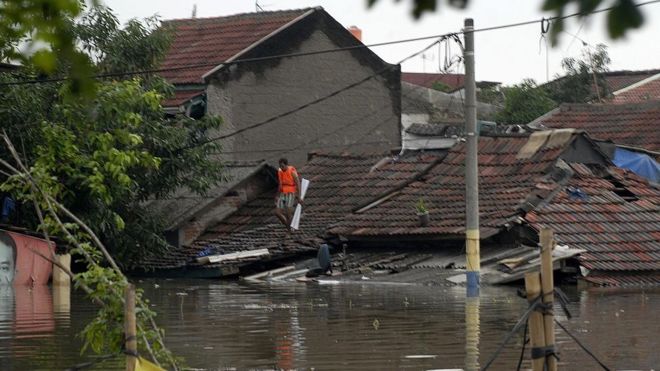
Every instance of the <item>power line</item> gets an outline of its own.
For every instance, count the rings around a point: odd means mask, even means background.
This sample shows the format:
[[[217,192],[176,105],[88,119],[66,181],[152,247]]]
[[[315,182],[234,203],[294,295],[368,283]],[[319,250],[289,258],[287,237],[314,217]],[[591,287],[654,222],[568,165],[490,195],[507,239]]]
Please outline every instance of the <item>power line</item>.
[[[216,141],[235,136],[246,131],[254,129],[295,113],[338,95],[345,91],[352,89],[386,72],[395,68],[400,64],[426,51],[438,43],[442,41],[442,39],[435,41],[426,47],[412,54],[398,62],[397,64],[386,67],[357,81],[326,95],[311,101],[307,103],[267,119],[232,132],[227,134],[221,135],[196,143],[192,145],[180,148],[177,151],[189,149],[197,147]]]
[[[306,52],[283,54],[270,56],[229,60],[218,62],[212,62],[186,65],[175,67],[123,72],[98,74],[87,77],[101,79],[106,78],[132,76],[139,75],[184,70],[188,70],[203,67],[213,67],[221,65],[228,65],[266,61],[277,59],[290,58],[346,51],[365,48],[369,48],[434,39],[456,36],[465,32],[461,30],[456,32],[390,41],[371,44],[366,45],[362,44],[345,47]],[[581,16],[585,16],[600,13],[614,9],[615,5],[607,8],[599,9],[589,12],[578,12],[563,16],[557,16],[496,26],[475,29],[473,32],[483,32],[503,29],[517,27],[544,22],[556,21]],[[0,86],[6,86],[61,82],[70,80],[70,77],[59,77],[61,78],[38,79],[17,81],[0,83]],[[634,7],[640,7],[653,4],[660,2],[660,0],[653,0],[637,4],[633,4]]]

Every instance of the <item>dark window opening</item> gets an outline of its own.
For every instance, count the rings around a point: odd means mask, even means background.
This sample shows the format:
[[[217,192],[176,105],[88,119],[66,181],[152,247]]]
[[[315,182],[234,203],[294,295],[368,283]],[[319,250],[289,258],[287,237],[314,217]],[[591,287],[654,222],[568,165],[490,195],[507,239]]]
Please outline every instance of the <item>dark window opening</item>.
[[[619,196],[623,199],[628,202],[633,202],[639,200],[637,196],[625,187],[625,185],[620,182],[612,177],[608,177],[608,181],[614,185],[613,192]]]

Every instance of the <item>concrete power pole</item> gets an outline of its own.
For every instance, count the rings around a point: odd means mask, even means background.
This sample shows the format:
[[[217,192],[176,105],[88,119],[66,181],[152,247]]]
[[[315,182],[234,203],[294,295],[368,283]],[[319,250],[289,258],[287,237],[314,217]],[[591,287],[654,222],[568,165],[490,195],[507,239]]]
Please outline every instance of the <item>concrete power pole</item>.
[[[465,71],[465,91],[466,95],[465,104],[466,133],[467,137],[466,150],[466,171],[465,175],[466,189],[466,251],[467,263],[466,267],[467,297],[479,296],[480,276],[480,250],[478,182],[478,136],[476,118],[476,91],[474,45],[474,24],[473,19],[467,18],[464,22],[464,31],[465,47],[464,51]]]

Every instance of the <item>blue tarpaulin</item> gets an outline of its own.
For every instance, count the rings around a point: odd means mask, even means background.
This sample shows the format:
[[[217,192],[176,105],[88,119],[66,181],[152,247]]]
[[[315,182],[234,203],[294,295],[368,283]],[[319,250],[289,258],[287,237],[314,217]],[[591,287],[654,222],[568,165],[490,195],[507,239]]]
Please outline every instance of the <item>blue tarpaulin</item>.
[[[651,157],[645,154],[627,150],[617,147],[615,150],[613,162],[618,167],[630,170],[639,175],[655,183],[660,182],[660,165]]]

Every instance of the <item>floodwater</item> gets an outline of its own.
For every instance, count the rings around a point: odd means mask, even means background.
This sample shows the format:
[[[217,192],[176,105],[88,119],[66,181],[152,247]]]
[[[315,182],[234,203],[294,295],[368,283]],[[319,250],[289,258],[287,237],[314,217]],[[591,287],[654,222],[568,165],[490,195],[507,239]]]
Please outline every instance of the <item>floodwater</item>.
[[[176,354],[185,358],[187,366],[195,369],[218,370],[268,369],[333,370],[420,370],[483,367],[526,308],[526,301],[516,296],[516,287],[482,288],[479,299],[466,301],[464,288],[374,284],[365,282],[336,285],[294,283],[256,284],[199,280],[189,281],[147,280],[139,283],[159,314],[158,321],[165,328],[167,344]],[[72,292],[70,298],[47,287],[33,289],[0,287],[0,370],[62,370],[91,359],[80,354],[81,341],[77,334],[93,315],[95,307],[78,292]],[[556,307],[557,318],[608,367],[619,370],[647,370],[660,368],[658,310],[660,306],[660,289],[636,290],[581,290],[565,288],[571,302],[569,309],[574,317],[568,320]],[[556,330],[560,370],[599,370],[598,364],[561,330]],[[522,341],[520,332],[507,345],[492,366],[491,370],[515,370],[520,356]],[[121,359],[115,359],[90,368],[98,370],[122,369]],[[527,349],[523,369],[531,367]]]

